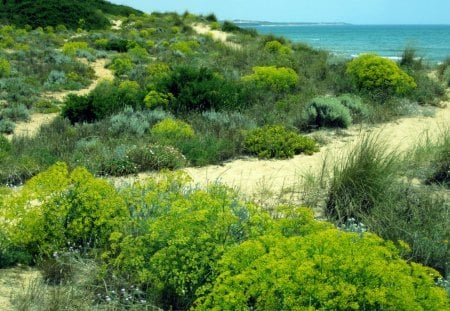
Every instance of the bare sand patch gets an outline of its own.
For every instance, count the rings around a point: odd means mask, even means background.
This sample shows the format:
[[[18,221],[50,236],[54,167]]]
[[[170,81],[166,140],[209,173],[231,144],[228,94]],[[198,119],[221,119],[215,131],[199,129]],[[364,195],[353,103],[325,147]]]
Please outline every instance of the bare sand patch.
[[[219,30],[212,30],[210,26],[208,25],[203,24],[199,23],[201,24],[193,24],[192,27],[196,33],[206,35],[211,35],[213,39],[213,40],[222,42],[227,46],[234,49],[240,49],[241,47],[242,46],[238,44],[233,42],[228,41],[229,37],[233,35]]]
[[[122,26],[123,22],[122,20],[113,20],[111,21],[112,23],[111,29],[116,30],[120,30]]]

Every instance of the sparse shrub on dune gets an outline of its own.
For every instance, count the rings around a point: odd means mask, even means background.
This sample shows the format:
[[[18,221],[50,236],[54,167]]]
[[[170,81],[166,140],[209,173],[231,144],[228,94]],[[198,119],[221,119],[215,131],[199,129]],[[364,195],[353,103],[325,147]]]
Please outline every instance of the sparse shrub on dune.
[[[249,131],[246,135],[244,143],[245,147],[250,154],[256,155],[260,158],[290,158],[299,153],[311,154],[318,150],[314,140],[308,137],[303,136],[293,131],[287,129],[283,126],[273,125],[275,126],[267,126],[262,128],[258,128]]]
[[[305,108],[302,117],[307,127],[335,127],[346,128],[351,125],[352,121],[350,110],[346,105],[344,105],[340,99],[335,97],[315,97]],[[348,99],[343,99],[349,106],[354,106],[354,110],[358,109],[354,103]]]

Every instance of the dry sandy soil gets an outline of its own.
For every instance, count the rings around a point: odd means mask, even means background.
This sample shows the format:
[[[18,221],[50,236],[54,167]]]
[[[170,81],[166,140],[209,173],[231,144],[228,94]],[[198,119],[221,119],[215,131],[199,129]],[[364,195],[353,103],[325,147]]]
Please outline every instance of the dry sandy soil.
[[[223,42],[225,45],[234,49],[240,49],[241,45],[238,44],[233,42],[228,41],[229,37],[233,36],[232,35],[232,34],[217,30],[212,30],[209,25],[201,24],[193,24],[192,27],[196,33],[206,35],[211,35],[213,39],[213,40]]]

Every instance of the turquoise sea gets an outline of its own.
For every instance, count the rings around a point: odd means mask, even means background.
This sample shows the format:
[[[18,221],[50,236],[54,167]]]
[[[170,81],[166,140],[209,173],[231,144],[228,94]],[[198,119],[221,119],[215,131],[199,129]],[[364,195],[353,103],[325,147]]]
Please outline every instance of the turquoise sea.
[[[273,34],[286,37],[295,42],[303,42],[315,48],[324,49],[332,52],[336,54],[348,57],[353,57],[363,53],[372,52],[395,59],[400,57],[405,47],[411,47],[416,49],[418,56],[430,62],[435,63],[441,62],[450,56],[450,25],[360,25],[338,24],[303,24],[281,23],[261,23],[238,23],[239,27],[254,28],[259,32],[265,34]]]

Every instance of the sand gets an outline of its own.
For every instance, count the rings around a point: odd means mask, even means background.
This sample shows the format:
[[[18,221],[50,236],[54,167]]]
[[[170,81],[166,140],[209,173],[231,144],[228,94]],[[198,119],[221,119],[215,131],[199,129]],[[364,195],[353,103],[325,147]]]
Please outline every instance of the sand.
[[[197,34],[207,35],[211,35],[213,39],[213,40],[222,42],[227,46],[234,49],[240,49],[241,45],[238,44],[233,42],[228,41],[228,40],[230,36],[231,38],[232,34],[217,30],[212,30],[210,26],[208,25],[203,24],[199,23],[200,24],[193,24],[192,27]]]
[[[122,20],[113,20],[111,21],[112,23],[111,29],[116,30],[120,30],[122,26],[123,22]]]
[[[234,161],[218,166],[210,166],[198,168],[191,168],[185,169],[197,184],[204,186],[212,182],[218,181],[239,189],[243,192],[252,196],[263,186],[268,186],[272,191],[277,192],[283,188],[295,186],[301,179],[311,172],[319,172],[325,159],[332,160],[353,146],[367,133],[380,134],[380,138],[384,139],[391,149],[404,152],[427,136],[434,139],[445,127],[450,125],[450,103],[445,108],[439,109],[433,117],[421,117],[405,118],[377,126],[352,127],[345,132],[345,137],[334,137],[330,143],[322,147],[319,152],[312,155],[299,155],[287,160],[267,160],[247,159]]]

